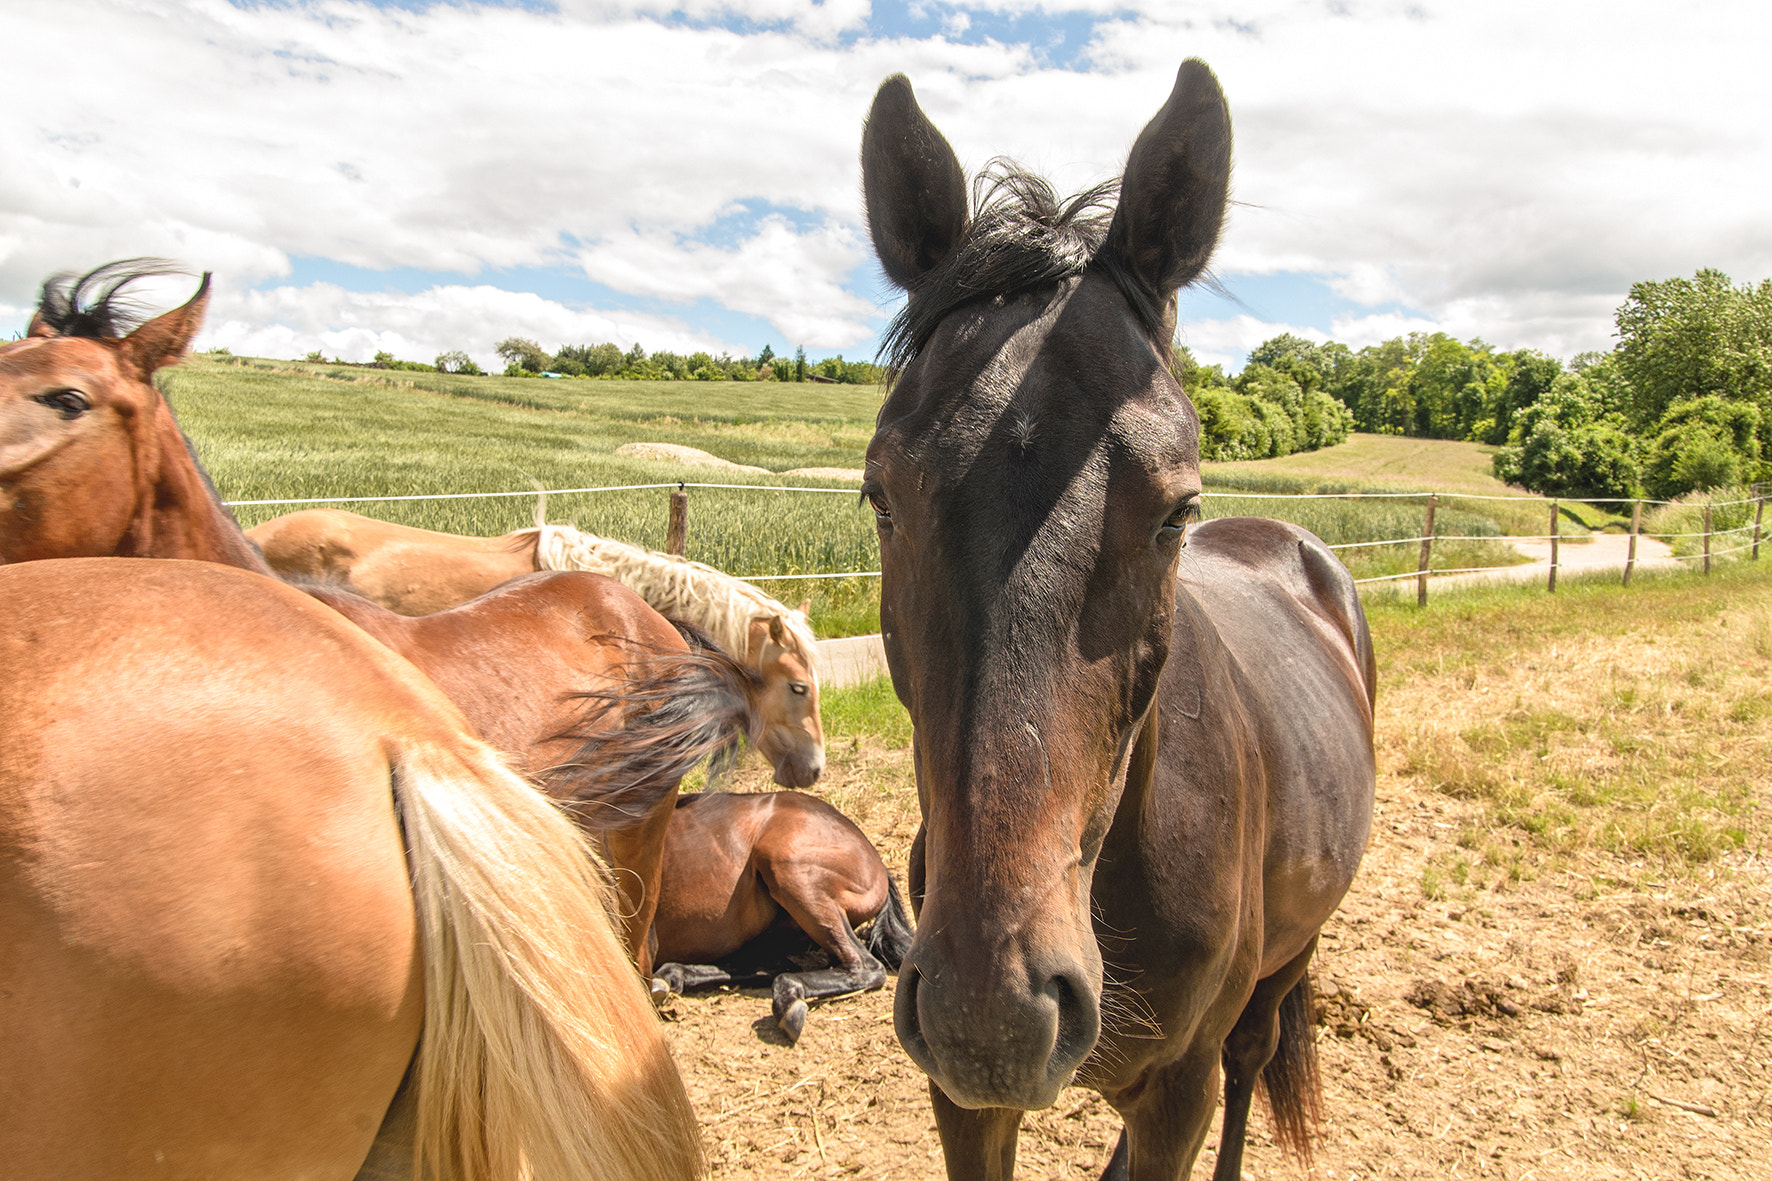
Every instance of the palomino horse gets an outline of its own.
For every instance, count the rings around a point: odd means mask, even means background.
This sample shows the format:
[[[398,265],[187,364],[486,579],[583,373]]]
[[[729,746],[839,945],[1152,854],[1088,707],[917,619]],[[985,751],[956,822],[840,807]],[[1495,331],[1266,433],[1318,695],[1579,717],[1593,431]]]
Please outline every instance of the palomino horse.
[[[653,963],[648,935],[661,892],[668,829],[672,827],[679,781],[701,759],[726,749],[737,735],[758,732],[760,684],[754,674],[718,651],[687,644],[677,630],[623,585],[594,574],[565,572],[523,575],[461,606],[418,618],[399,615],[352,593],[312,583],[301,587],[423,670],[461,708],[478,733],[527,773],[595,839],[614,873],[625,935],[642,977],[650,974]]]
[[[876,512],[883,567],[882,632],[896,690],[911,713],[923,825],[912,853],[911,892],[921,914],[895,997],[899,1040],[928,1076],[950,1178],[1009,1178],[1022,1111],[1048,1106],[1072,1078],[1104,1094],[1126,1124],[1106,1177],[1172,1181],[1190,1171],[1212,1116],[1223,1060],[1226,1117],[1214,1178],[1236,1181],[1251,1097],[1262,1079],[1282,1142],[1307,1152],[1319,1098],[1306,970],[1320,930],[1350,885],[1367,841],[1374,791],[1374,656],[1349,574],[1313,535],[1278,521],[1227,518],[1190,529],[1199,507],[1198,418],[1171,369],[1177,290],[1202,272],[1220,232],[1232,152],[1229,113],[1211,70],[1192,60],[1132,150],[1111,216],[1106,185],[1062,207],[1044,182],[1002,162],[989,169],[969,210],[964,172],[900,75],[882,84],[863,132],[862,165],[870,231],[885,273],[910,294],[887,339],[897,378],[879,415],[863,488]]]
[[[771,974],[774,1016],[791,1043],[799,1039],[807,1016],[807,1000],[873,990],[884,986],[887,968],[897,969],[913,936],[897,889],[874,846],[854,823],[827,803],[796,791],[746,794],[708,793],[680,797],[668,832],[662,890],[654,930],[657,939],[654,993],[732,982],[736,977],[728,967],[715,966],[771,933],[785,928],[802,932],[828,953],[834,963],[828,969]],[[864,944],[854,929],[870,920],[873,925]]]
[[[668,622],[613,580],[586,573],[539,574],[451,611],[410,619],[333,588],[305,588],[418,666],[452,697],[481,735],[512,756],[518,769],[540,776],[549,793],[571,803],[582,826],[598,837],[616,870],[629,941],[643,975],[651,969],[646,942],[678,781],[691,765],[738,733],[757,733],[760,690],[754,675],[718,652],[693,651]],[[202,320],[208,282],[190,302],[119,339],[107,309],[135,273],[119,263],[98,272],[102,294],[88,306],[52,280],[28,340],[0,350],[19,382],[7,381],[13,443],[32,452],[0,474],[0,561],[107,555],[203,559],[272,575],[216,496],[148,374],[183,355]],[[584,700],[609,697],[619,686],[617,709]]]
[[[632,588],[660,613],[707,630],[723,649],[758,671],[764,679],[764,727],[757,746],[774,767],[776,784],[806,788],[818,781],[825,759],[815,666],[815,642],[803,608],[791,609],[744,581],[709,566],[561,526],[542,525],[495,538],[469,537],[413,528],[330,508],[290,512],[247,531],[270,565],[283,574],[338,585],[402,614],[421,615],[461,604],[508,579],[539,570],[582,570],[613,577]]]
[[[611,925],[593,853],[576,829],[472,734],[458,710],[414,667],[314,600],[269,578],[209,563],[96,558],[0,565],[0,1046],[0,1176],[97,1181],[125,1176],[349,1181],[371,1154],[416,1176],[489,1179],[613,1177],[677,1181],[700,1168],[696,1125],[645,994]],[[88,427],[63,415],[76,396],[102,421],[118,413],[99,391],[148,376],[134,350],[82,349],[47,366],[35,342],[0,351],[0,474],[10,482],[87,444]]]

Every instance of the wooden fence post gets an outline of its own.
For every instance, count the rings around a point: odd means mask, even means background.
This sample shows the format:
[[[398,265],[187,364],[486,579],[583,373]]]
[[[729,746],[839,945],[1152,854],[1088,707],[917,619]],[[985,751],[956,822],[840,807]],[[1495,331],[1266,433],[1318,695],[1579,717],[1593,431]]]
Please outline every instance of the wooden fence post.
[[[1624,570],[1622,585],[1628,587],[1635,564],[1642,509],[1642,500],[1633,500],[1633,509],[1627,553],[1627,560]]]
[[[1430,566],[1431,550],[1433,536],[1437,494],[1430,494],[1427,502],[1418,568],[1418,606],[1425,606],[1427,601],[1428,574]]]
[[[1761,537],[1761,526],[1768,486],[1764,484],[1755,484],[1753,488],[1756,506],[1753,531],[1751,559],[1757,561],[1759,557],[1759,553]]]
[[[687,510],[688,498],[685,486],[680,482],[679,489],[670,495],[669,514],[666,543],[666,552],[674,556],[686,557],[687,519]]]
[[[1548,578],[1548,593],[1555,593],[1559,560],[1559,544],[1558,523],[1559,509],[1558,502],[1553,500],[1550,505],[1550,521],[1549,538],[1551,546],[1550,555],[1550,566]]]
[[[1711,573],[1711,561],[1713,516],[1711,503],[1707,502],[1704,508],[1703,571],[1708,577]]]

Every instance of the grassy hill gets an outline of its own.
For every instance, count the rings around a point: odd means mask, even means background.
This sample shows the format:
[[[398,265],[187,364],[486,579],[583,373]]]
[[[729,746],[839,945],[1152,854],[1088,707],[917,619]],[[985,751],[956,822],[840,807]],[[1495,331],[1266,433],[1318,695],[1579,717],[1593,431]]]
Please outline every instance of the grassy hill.
[[[623,382],[472,377],[200,355],[162,376],[163,387],[225,500],[387,496],[688,482],[830,487],[831,481],[745,475],[614,454],[625,442],[681,443],[777,473],[800,467],[860,468],[882,395],[876,387],[779,383]],[[1488,449],[1472,444],[1359,434],[1338,447],[1268,461],[1206,465],[1207,516],[1267,515],[1298,522],[1336,546],[1418,536],[1423,504],[1412,499],[1266,499],[1274,494],[1437,490],[1447,494],[1518,495],[1488,475]],[[691,494],[689,555],[741,575],[871,571],[878,564],[872,517],[852,493],[695,489]],[[549,500],[549,518],[656,548],[664,544],[668,491],[650,490],[563,495]],[[431,529],[488,536],[530,524],[534,499],[525,497],[343,504],[371,515]],[[871,578],[765,584],[783,600],[813,599],[815,624],[828,635],[868,629],[877,624],[877,592]],[[1485,538],[1544,531],[1543,508],[1532,500],[1484,501],[1442,497],[1437,532]],[[1413,570],[1413,545],[1375,545],[1339,551],[1359,577]],[[1504,564],[1515,556],[1497,540],[1437,543],[1437,567]],[[248,526],[298,506],[242,506],[236,512]]]

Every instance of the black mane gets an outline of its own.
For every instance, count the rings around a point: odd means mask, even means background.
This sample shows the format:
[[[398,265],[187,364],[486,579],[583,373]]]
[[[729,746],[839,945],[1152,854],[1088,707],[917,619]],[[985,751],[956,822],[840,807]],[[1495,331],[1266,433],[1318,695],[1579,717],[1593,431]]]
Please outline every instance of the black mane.
[[[124,293],[125,288],[143,279],[164,275],[192,273],[170,260],[145,257],[110,262],[80,276],[72,272],[57,273],[44,282],[37,311],[39,320],[58,335],[102,339],[120,339],[150,317],[152,310]]]
[[[1099,251],[1109,232],[1120,180],[1101,183],[1061,203],[1047,181],[1006,158],[992,160],[974,180],[974,216],[958,245],[911,288],[908,301],[888,327],[879,353],[892,371],[902,370],[929,340],[939,323],[955,309],[981,299],[1008,295],[1073,278],[1098,262],[1122,289],[1139,318],[1154,335],[1159,332],[1163,309]]]

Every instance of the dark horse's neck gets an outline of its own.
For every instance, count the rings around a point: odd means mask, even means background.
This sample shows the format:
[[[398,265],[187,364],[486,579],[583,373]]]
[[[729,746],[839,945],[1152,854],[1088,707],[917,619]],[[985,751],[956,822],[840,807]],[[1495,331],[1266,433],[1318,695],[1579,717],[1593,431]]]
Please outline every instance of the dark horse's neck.
[[[160,401],[149,429],[148,456],[138,456],[138,469],[146,485],[138,496],[137,512],[116,551],[119,556],[186,559],[214,562],[271,575],[272,571],[219,498],[167,405]]]

